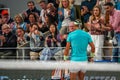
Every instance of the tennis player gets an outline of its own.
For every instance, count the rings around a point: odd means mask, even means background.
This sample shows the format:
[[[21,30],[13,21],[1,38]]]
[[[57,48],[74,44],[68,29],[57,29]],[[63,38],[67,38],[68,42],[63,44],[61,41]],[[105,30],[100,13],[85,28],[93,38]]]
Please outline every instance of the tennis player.
[[[67,60],[69,55],[71,56],[70,57],[70,62],[71,62],[76,65],[73,65],[74,68],[74,66],[79,68],[76,69],[76,67],[73,71],[73,69],[70,69],[70,80],[77,80],[77,76],[79,79],[80,80],[84,80],[85,72],[86,72],[86,68],[88,60],[87,51],[87,47],[89,44],[91,48],[91,52],[90,54],[92,58],[94,57],[95,47],[92,40],[90,35],[86,32],[80,29],[79,28],[79,21],[74,21],[76,22],[70,22],[69,24],[69,28],[71,32],[68,34],[66,47],[64,53],[64,60]],[[69,54],[70,46],[71,48],[71,53]],[[81,63],[81,65],[80,65],[76,63]]]

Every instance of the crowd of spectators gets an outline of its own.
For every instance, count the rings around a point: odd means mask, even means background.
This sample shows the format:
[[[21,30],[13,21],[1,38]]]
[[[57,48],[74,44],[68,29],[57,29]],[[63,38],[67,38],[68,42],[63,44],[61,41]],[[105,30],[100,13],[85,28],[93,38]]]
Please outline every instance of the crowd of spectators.
[[[11,18],[9,13],[5,10],[2,11],[0,15],[0,59],[7,59],[11,58],[11,57],[15,59],[17,55],[16,54],[16,50],[20,47],[27,47],[23,45],[25,44],[29,44],[29,50],[30,50],[28,55],[31,60],[36,60],[40,58],[40,55],[46,55],[43,50],[49,50],[45,47],[52,47],[51,50],[55,49],[53,50],[56,52],[51,54],[53,55],[61,49],[56,48],[59,47],[65,47],[67,35],[70,33],[69,24],[71,21],[75,21],[76,19],[80,24],[81,22],[80,28],[85,31],[90,33],[90,35],[91,35],[96,48],[95,55],[95,60],[101,60],[106,59],[102,57],[105,56],[104,50],[103,48],[105,44],[105,41],[109,42],[113,37],[115,28],[114,30],[109,24],[110,17],[110,13],[107,13],[106,9],[105,9],[103,4],[111,2],[119,11],[119,6],[120,1],[116,2],[113,0],[48,0],[47,2],[43,0],[40,0],[38,4],[40,5],[41,10],[37,7],[36,6],[34,1],[29,1],[26,3],[28,7],[28,9],[24,12],[23,12],[16,14],[14,18]],[[113,17],[117,17],[119,16],[115,16]],[[108,54],[112,55],[111,53]],[[120,25],[115,25],[118,26]],[[120,55],[115,55],[118,56]]]

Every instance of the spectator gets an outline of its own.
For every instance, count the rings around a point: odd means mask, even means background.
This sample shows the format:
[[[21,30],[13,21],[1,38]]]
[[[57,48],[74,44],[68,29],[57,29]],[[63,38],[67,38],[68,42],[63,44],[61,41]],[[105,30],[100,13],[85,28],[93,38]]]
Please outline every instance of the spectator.
[[[46,37],[45,42],[45,46],[50,47],[56,47],[60,46],[59,40],[60,41],[58,32],[56,24],[51,23],[53,24],[50,25],[49,32],[50,30],[50,34]]]
[[[16,35],[11,32],[10,27],[8,24],[3,24],[2,27],[2,33],[4,33],[0,36],[1,44],[0,48],[3,48],[1,49],[0,50],[0,59],[5,59],[3,58],[7,59],[11,59],[14,58],[15,60],[16,56],[16,51],[17,43],[17,39]],[[5,48],[7,49],[4,49]],[[11,48],[12,48],[12,49],[11,50]]]
[[[112,2],[115,6],[115,4],[114,0],[101,0],[103,1],[98,1],[97,7],[98,5],[99,7],[100,5],[102,14],[105,14],[104,4],[108,2]]]
[[[44,38],[43,40],[43,36],[42,32],[38,31],[38,24],[37,23],[33,23],[30,28],[30,31],[28,35],[29,35],[30,39],[30,50],[31,48],[30,54],[30,58],[31,60],[35,60],[39,58],[39,53],[41,50],[40,46],[41,47],[43,47],[43,44],[41,44],[45,42],[43,42]]]
[[[89,11],[87,6],[82,6],[81,13],[80,11],[81,16],[82,28],[80,28],[86,31],[88,31],[86,27],[87,22],[89,21],[89,16],[90,18],[91,14]]]
[[[43,32],[47,32],[49,30],[50,24],[55,22],[54,17],[52,15],[48,14],[46,14],[45,17],[45,22],[41,28],[39,29]]]
[[[118,0],[116,3],[116,9],[119,10],[120,10],[120,0]]]
[[[45,20],[46,24],[43,25],[48,26],[48,29],[50,27],[51,23],[55,23],[57,26],[57,23],[52,15],[48,14],[45,15]]]
[[[74,5],[76,13],[76,19],[80,19],[81,18],[80,13],[80,8],[81,2],[84,0],[72,0],[74,1]]]
[[[26,43],[30,40],[27,33],[25,33],[24,29],[20,27],[16,29],[17,37],[17,42],[18,46],[24,45]]]
[[[21,27],[22,28],[23,28],[26,33],[27,29],[27,24],[28,23],[24,22],[24,20],[21,14],[17,14],[14,19],[15,25],[14,23],[13,32],[16,32],[16,29]]]
[[[68,33],[69,31],[68,30],[69,26],[68,28],[69,24],[69,22],[75,20],[75,11],[73,7],[70,7],[69,0],[63,0],[61,1],[62,5],[59,6],[58,13],[58,29],[60,33],[61,38],[63,35]]]
[[[8,24],[10,27],[12,31],[14,25],[14,21],[10,16],[10,12],[9,14],[8,10],[4,10],[1,12],[2,22],[2,26],[4,24]]]
[[[120,20],[119,19],[120,15],[120,11],[115,9],[113,3],[109,2],[105,4],[105,8],[106,12],[107,12],[111,15],[109,16],[110,18],[109,24],[105,25],[111,27],[114,31],[114,37],[117,41],[117,44],[113,46],[120,46]],[[113,59],[112,57],[113,61],[117,62],[120,62],[120,57],[119,52],[120,54],[120,48],[113,48],[113,52],[112,56],[113,54]]]
[[[47,5],[47,9],[46,14],[48,14],[52,16],[53,16],[53,18],[58,24],[58,15],[57,10],[52,3],[48,3]]]
[[[35,3],[32,1],[28,1],[27,4],[28,8],[29,9],[24,12],[23,13],[23,14],[25,17],[24,21],[28,23],[29,23],[28,16],[30,13],[35,13],[35,14],[38,18],[40,14],[40,10],[39,10],[35,7]]]
[[[97,61],[102,60],[102,54],[103,56],[102,52],[103,54],[103,49],[102,49],[104,41],[104,31],[110,30],[110,27],[105,27],[105,20],[103,15],[101,15],[101,11],[100,7],[96,6],[93,8],[93,13],[90,17],[89,19],[88,26],[87,25],[89,32],[90,33],[96,48],[95,52],[95,56],[94,60]]]
[[[45,18],[44,17],[46,13],[47,6],[47,2],[44,0],[40,0],[39,4],[41,8],[41,10],[40,17],[44,25],[45,21]]]
[[[69,1],[70,0],[63,0],[61,1],[62,7],[60,4],[58,11],[58,30],[60,30],[60,34],[62,34],[66,33],[66,32],[68,28],[68,24],[71,20],[75,20],[75,12],[74,8],[70,8]]]
[[[34,13],[30,13],[28,16],[29,22],[27,25],[27,32],[31,31],[30,30],[30,26],[33,24],[38,22],[38,20],[35,14]]]
[[[53,3],[53,4],[55,7],[56,8],[60,7],[59,6],[59,0],[48,0],[48,3]]]
[[[97,1],[98,0],[86,0],[82,1],[80,9],[83,7],[81,6],[87,6],[89,11],[91,12],[89,13],[92,13],[93,7],[96,5]]]
[[[49,29],[50,33],[45,39],[45,47],[41,53],[40,58],[40,60],[49,60],[60,50],[62,49],[58,48],[59,46],[60,48],[60,43],[59,34],[58,33],[56,24],[53,23],[51,24]]]
[[[30,52],[30,49],[22,48],[21,50],[21,47],[30,47],[29,44],[30,39],[28,35],[24,30],[24,29],[20,27],[16,29],[17,41],[17,45],[18,51],[17,49],[18,56],[17,54],[17,59],[22,59],[20,58],[25,59],[29,59],[29,57],[30,59],[29,54],[25,54]],[[24,53],[24,57],[23,55]],[[22,53],[22,54],[21,55],[21,53]]]
[[[107,12],[106,11],[103,5],[108,2],[112,2],[115,6],[115,4],[114,0],[107,0],[99,2],[99,6],[101,7],[101,11],[104,16],[105,14],[105,24],[109,24],[109,13]],[[114,35],[114,31],[112,30],[105,32],[105,40],[107,40],[107,41],[111,39],[112,39],[113,35]]]
[[[2,22],[2,18],[0,14],[0,34],[2,34],[2,28],[1,30]]]

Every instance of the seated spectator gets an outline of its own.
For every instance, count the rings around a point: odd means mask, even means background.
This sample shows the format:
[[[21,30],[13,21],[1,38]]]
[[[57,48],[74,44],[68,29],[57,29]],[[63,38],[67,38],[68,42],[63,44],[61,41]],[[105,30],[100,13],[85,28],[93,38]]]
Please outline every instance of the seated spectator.
[[[2,22],[2,26],[4,24],[8,24],[9,25],[11,29],[13,29],[14,21],[10,16],[9,12],[7,11],[9,10],[4,10],[1,12]]]
[[[60,46],[60,44],[59,40],[60,42],[59,38],[59,34],[58,33],[56,24],[51,24],[49,29],[50,33],[46,38],[45,41],[45,46],[48,47],[56,47]]]
[[[57,23],[52,15],[48,14],[47,15],[46,13],[45,18],[46,23],[44,25],[48,27],[49,29],[52,22],[53,23],[57,24]]]
[[[30,13],[28,16],[29,23],[27,25],[27,32],[29,33],[32,23],[33,24],[38,22],[38,18],[37,17],[34,13]]]
[[[26,28],[27,23],[25,22],[24,21],[24,20],[21,14],[17,14],[14,19],[15,23],[13,28],[13,32],[16,32],[16,29],[21,27],[21,29],[22,27],[24,31],[27,31],[27,26]]]
[[[57,47],[60,46],[60,41],[59,43],[60,39],[59,41],[59,35],[57,29],[56,24],[51,24],[49,29],[50,33],[45,39],[45,47],[41,53],[40,58],[40,60],[50,60],[54,55],[56,53],[61,49]]]
[[[28,8],[29,9],[24,12],[23,13],[23,14],[25,17],[24,21],[28,23],[29,23],[28,16],[30,13],[35,13],[35,14],[38,18],[40,14],[40,10],[37,9],[35,5],[34,1],[28,1],[27,4]]]
[[[37,23],[33,23],[30,28],[30,31],[28,35],[29,35],[30,39],[30,50],[31,48],[30,54],[30,58],[31,60],[35,60],[38,59],[39,55],[39,53],[41,50],[40,46],[41,47],[43,47],[43,43],[42,45],[44,38],[43,40],[43,36],[42,32],[38,31],[38,24]]]
[[[19,29],[18,27],[16,31],[17,35],[17,42],[18,46],[24,45],[26,43],[30,40],[27,33],[24,33],[26,32],[22,29],[24,28],[19,27]]]
[[[1,48],[3,49],[0,49],[0,59],[5,59],[3,58],[7,59],[11,59],[16,57],[16,52],[17,42],[17,38],[15,34],[11,32],[10,27],[8,24],[4,24],[3,26],[2,24],[2,33],[3,33],[0,37],[1,44],[0,47]],[[11,48],[12,48],[12,49],[11,50]]]
[[[27,33],[24,33],[26,32],[22,29],[24,28],[19,27],[19,29],[18,27],[16,31],[17,39],[17,43],[18,51],[17,49],[18,56],[17,54],[17,59],[22,59],[20,58],[24,59],[22,58],[27,59],[29,59],[30,58],[28,53],[30,52],[30,49],[22,48],[21,50],[21,47],[30,47],[29,44],[30,39]],[[23,55],[24,53],[24,57]],[[21,53],[22,53],[22,54],[21,55]]]
[[[44,17],[45,18],[45,22],[42,22],[41,28],[40,25],[39,25],[39,31],[43,32],[44,33],[47,32],[49,30],[49,27],[51,23],[53,23],[55,21],[51,15],[47,14]],[[39,23],[38,24],[39,24]]]

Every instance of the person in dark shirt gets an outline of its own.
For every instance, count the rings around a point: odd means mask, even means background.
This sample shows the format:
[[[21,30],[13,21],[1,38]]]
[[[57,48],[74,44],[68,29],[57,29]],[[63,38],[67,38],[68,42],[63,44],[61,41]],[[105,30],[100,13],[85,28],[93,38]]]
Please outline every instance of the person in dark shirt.
[[[9,25],[7,24],[3,24],[2,27],[2,35],[0,35],[0,59],[10,59],[14,58],[15,60],[16,52],[17,42],[17,38],[15,34],[12,33]]]
[[[80,8],[81,10],[82,6],[87,6],[90,12],[91,12],[94,6],[96,5],[97,1],[98,0],[86,0],[82,2]]]
[[[53,3],[56,9],[57,8],[59,7],[59,0],[48,0],[48,3]]]
[[[89,11],[87,6],[82,6],[81,12],[81,16],[82,28],[80,28],[86,31],[88,31],[86,27],[86,24],[89,20],[89,18],[91,14]]]
[[[27,1],[28,11],[27,9],[24,13],[23,11],[23,14],[25,17],[24,21],[28,23],[29,23],[28,16],[30,13],[35,13],[35,14],[38,18],[40,14],[40,10],[39,10],[35,7],[35,3],[33,1],[29,1],[28,3]]]

